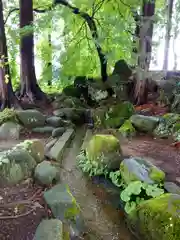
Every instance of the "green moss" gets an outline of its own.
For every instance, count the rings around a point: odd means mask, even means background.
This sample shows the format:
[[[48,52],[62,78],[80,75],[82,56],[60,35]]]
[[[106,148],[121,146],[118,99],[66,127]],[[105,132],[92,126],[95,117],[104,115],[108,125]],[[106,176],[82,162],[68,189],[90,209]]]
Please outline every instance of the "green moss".
[[[164,181],[165,177],[165,173],[161,170],[153,166],[151,167],[150,168],[150,173],[149,174],[150,178],[156,182],[160,182]]]
[[[5,122],[10,121],[14,122],[18,122],[16,113],[14,109],[11,109],[7,108],[5,109],[1,112],[0,113],[0,125],[1,125]]]
[[[69,219],[75,221],[77,216],[80,214],[80,208],[75,199],[70,191],[69,187],[67,186],[66,186],[68,194],[71,196],[72,200],[72,206],[66,209],[65,214],[64,218],[65,217],[67,219]]]
[[[166,240],[179,240],[180,232],[180,195],[170,194],[164,194],[159,197],[149,200],[145,201],[138,206],[135,211],[132,212],[129,216],[130,223],[133,225],[137,232],[137,228],[143,240],[160,240],[158,239]]]
[[[180,122],[178,122],[174,124],[173,127],[173,132],[178,132],[180,129]]]
[[[129,102],[124,102],[119,104],[118,104],[110,108],[107,113],[108,117],[109,118],[105,119],[105,125],[106,127],[117,128],[121,126],[125,121],[126,120],[130,118],[135,112],[134,106]]]
[[[119,151],[120,149],[119,141],[115,136],[111,135],[97,134],[98,135],[94,135],[87,146],[86,151],[87,155],[89,160],[93,160],[102,155],[107,153]]]
[[[119,132],[124,136],[127,137],[131,137],[136,135],[136,131],[132,124],[130,120],[126,120],[123,125],[119,128]]]

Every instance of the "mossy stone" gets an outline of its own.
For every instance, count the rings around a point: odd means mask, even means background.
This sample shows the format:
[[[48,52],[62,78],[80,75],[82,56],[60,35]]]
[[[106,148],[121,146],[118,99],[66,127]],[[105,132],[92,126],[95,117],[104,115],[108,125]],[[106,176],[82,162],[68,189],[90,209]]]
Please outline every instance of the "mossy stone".
[[[132,124],[130,120],[126,120],[123,125],[119,128],[119,132],[125,137],[132,137],[136,135],[136,131]]]
[[[162,239],[165,240],[179,240],[180,234],[180,195],[175,194],[171,194],[167,193],[169,194],[164,194],[159,197],[145,201],[138,206],[135,211],[134,211],[129,215],[129,219],[130,225],[137,231],[138,230],[139,235],[141,239],[148,240],[158,240]]]

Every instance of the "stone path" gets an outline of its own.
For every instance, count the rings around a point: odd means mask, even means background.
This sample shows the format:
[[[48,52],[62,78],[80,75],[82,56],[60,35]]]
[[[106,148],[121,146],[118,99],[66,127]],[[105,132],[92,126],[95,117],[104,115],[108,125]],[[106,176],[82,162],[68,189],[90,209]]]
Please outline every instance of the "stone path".
[[[61,178],[61,182],[68,184],[72,192],[80,206],[86,223],[89,229],[89,233],[96,233],[96,236],[91,239],[115,240],[131,240],[133,239],[125,224],[123,214],[114,207],[108,198],[107,189],[104,189],[98,185],[92,183],[92,181],[87,179],[77,167],[76,157],[79,152],[85,132],[84,129],[76,131],[76,136],[74,140],[72,145],[66,150],[65,157],[62,163]],[[119,191],[118,194],[118,201],[119,199]]]

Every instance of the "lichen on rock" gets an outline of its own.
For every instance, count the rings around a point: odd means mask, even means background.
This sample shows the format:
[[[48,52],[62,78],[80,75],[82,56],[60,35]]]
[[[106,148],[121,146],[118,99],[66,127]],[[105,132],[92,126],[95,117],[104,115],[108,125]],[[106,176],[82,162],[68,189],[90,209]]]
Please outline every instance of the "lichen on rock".
[[[122,160],[122,152],[120,146],[119,140],[114,136],[109,134],[97,134],[93,136],[92,137],[88,143],[87,142],[86,148],[78,157],[79,165],[83,171],[83,172],[87,172],[90,176],[93,175],[101,175],[106,173],[111,170],[118,169],[119,165]]]
[[[126,120],[130,118],[135,112],[134,106],[129,102],[127,101],[113,106],[109,108],[108,112],[107,113],[108,116],[105,121],[105,125],[106,127],[115,128],[119,128],[125,121]]]
[[[119,128],[119,132],[125,137],[132,137],[136,135],[136,131],[132,124],[130,120],[126,120],[123,125]]]
[[[157,240],[161,239],[166,240],[179,240],[180,232],[180,195],[172,194],[167,193],[162,195],[159,197],[148,200],[141,203],[139,205],[129,216],[129,223],[131,227],[137,231],[138,230],[139,235],[141,239],[148,240]]]

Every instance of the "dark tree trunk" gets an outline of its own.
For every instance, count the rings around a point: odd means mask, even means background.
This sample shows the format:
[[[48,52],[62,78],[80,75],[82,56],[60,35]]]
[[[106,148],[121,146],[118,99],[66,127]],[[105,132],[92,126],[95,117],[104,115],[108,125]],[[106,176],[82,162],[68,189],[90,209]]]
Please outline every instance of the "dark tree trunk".
[[[48,81],[48,86],[51,87],[52,86],[52,45],[51,38],[51,34],[48,34],[48,40],[50,51],[50,56],[51,54],[50,59],[51,59],[48,63],[47,66],[48,72],[50,72],[49,76],[50,74]]]
[[[19,107],[19,104],[17,99],[13,91],[11,80],[10,71],[8,61],[8,56],[6,39],[4,23],[3,14],[3,7],[2,0],[0,0],[0,58],[1,56],[0,63],[0,97],[1,109],[13,107]],[[7,82],[6,80],[7,78]]]
[[[141,19],[140,23],[141,27],[136,26],[136,34],[138,34],[139,40],[139,46],[138,67],[138,71],[137,71],[135,84],[134,91],[134,103],[138,105],[146,103],[148,99],[148,95],[149,85],[151,83],[150,79],[147,78],[147,71],[148,73],[151,57],[152,45],[153,25],[153,21],[152,17],[154,16],[155,10],[155,0],[149,2],[144,0],[143,2],[142,11],[142,17],[139,16],[139,19],[135,20],[137,24],[138,22],[137,20]]]
[[[36,100],[45,100],[46,102],[46,96],[41,90],[37,82],[35,71],[34,62],[34,37],[33,32],[32,32],[21,37],[20,47],[21,65],[21,90],[20,97],[23,98],[23,97],[28,98],[29,102],[33,102]],[[26,26],[31,26],[33,23],[33,1],[31,0],[20,0],[20,28],[22,28]]]

